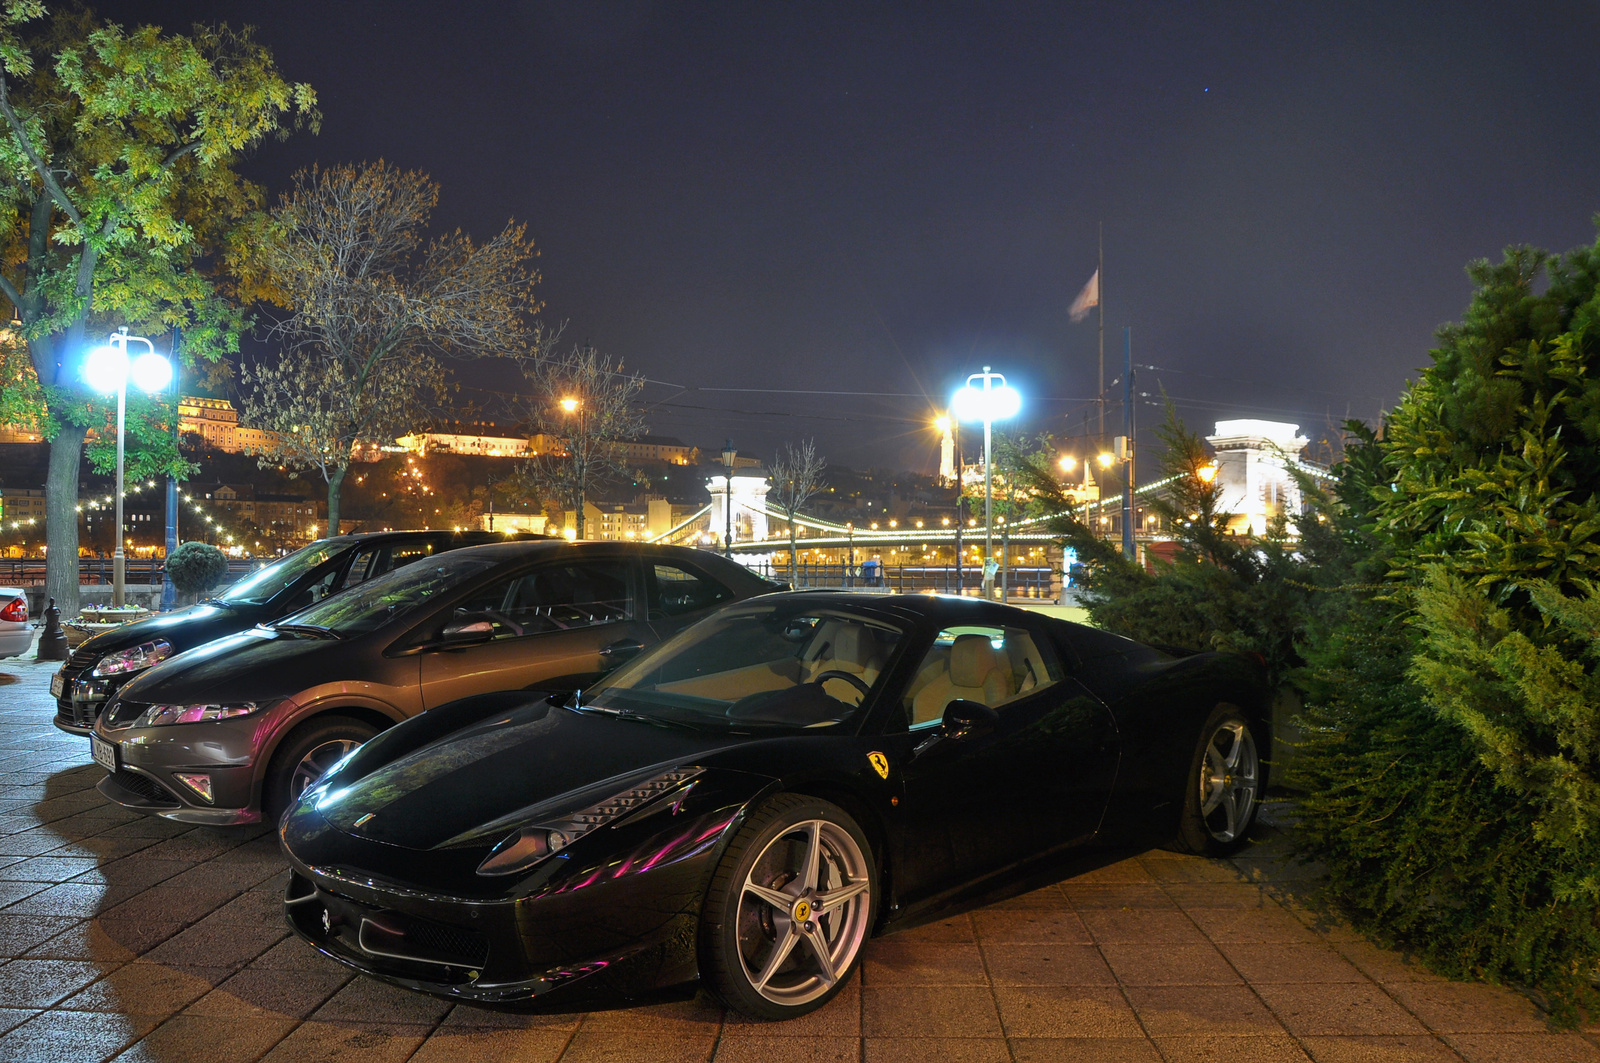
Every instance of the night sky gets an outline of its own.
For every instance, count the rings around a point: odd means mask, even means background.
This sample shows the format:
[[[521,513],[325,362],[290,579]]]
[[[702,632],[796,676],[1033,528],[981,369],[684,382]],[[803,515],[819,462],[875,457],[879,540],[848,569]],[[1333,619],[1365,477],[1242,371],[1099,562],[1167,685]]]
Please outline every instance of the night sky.
[[[934,468],[936,444],[925,423],[966,375],[992,363],[1025,393],[1024,428],[1079,432],[1097,386],[1094,317],[1074,326],[1066,309],[1095,268],[1097,223],[1105,226],[1107,381],[1120,372],[1123,325],[1132,325],[1140,391],[1169,393],[1194,428],[1237,416],[1297,421],[1313,437],[1347,415],[1373,420],[1425,361],[1434,328],[1460,315],[1470,291],[1463,264],[1519,241],[1561,250],[1592,240],[1600,198],[1600,6],[1593,3],[1084,4],[540,3],[233,0],[228,3],[101,4],[103,17],[182,30],[195,18],[254,23],[287,77],[315,85],[325,118],[322,134],[262,146],[246,171],[275,190],[300,166],[381,158],[429,172],[443,187],[436,222],[488,238],[511,216],[526,223],[542,251],[544,316],[649,377],[650,429],[714,449],[729,435],[742,450],[768,456],[781,441],[812,436],[834,464]],[[511,382],[475,368],[467,381],[492,388]]]

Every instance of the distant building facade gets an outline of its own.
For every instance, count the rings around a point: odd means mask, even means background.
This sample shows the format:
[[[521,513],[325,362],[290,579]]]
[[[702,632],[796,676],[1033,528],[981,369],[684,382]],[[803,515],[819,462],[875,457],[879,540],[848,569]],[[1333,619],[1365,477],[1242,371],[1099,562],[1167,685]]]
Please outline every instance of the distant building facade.
[[[613,541],[635,541],[650,540],[663,535],[694,512],[692,508],[673,505],[666,499],[652,499],[644,502],[626,503],[595,503],[586,501],[584,507],[584,538]],[[563,533],[570,537],[576,536],[576,511],[569,510],[564,513]]]
[[[1215,452],[1218,469],[1217,480],[1221,486],[1219,508],[1234,515],[1229,530],[1237,534],[1261,535],[1280,515],[1297,516],[1304,506],[1300,488],[1289,471],[1290,466],[1320,473],[1321,469],[1299,459],[1309,440],[1299,435],[1297,424],[1251,419],[1216,421],[1214,434],[1206,437]]]
[[[270,449],[276,443],[276,433],[263,429],[249,427],[241,424],[237,410],[229,400],[193,395],[179,397],[179,433],[198,435],[207,448],[227,453],[260,454]]]
[[[404,450],[422,456],[432,453],[497,457],[524,458],[534,453],[530,437],[511,435],[496,431],[497,425],[470,425],[454,427],[476,428],[480,431],[457,431],[433,430],[408,434],[396,440],[397,445]]]
[[[645,435],[635,440],[625,441],[620,444],[625,461],[645,463],[661,463],[682,466],[697,464],[701,459],[701,449],[689,445],[674,437]]]

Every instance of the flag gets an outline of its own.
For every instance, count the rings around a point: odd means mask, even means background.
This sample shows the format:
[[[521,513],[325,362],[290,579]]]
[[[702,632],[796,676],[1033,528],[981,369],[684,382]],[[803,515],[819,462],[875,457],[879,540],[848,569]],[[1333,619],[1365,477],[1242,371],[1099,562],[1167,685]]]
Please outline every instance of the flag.
[[[1100,296],[1099,275],[1097,269],[1073,302],[1069,311],[1072,322],[1080,322],[1087,316],[1089,309],[1100,305]]]

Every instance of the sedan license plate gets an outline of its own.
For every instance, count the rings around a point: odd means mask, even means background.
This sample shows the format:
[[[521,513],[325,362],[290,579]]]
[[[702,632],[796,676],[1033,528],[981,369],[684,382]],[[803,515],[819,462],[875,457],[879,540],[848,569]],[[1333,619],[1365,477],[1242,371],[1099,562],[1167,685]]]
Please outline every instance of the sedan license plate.
[[[106,741],[97,735],[91,733],[90,737],[91,755],[93,760],[108,771],[114,773],[118,770],[117,759],[117,747],[113,744]]]
[[[52,677],[50,685],[51,696],[59,700],[63,695],[65,690],[65,677],[59,672]]]

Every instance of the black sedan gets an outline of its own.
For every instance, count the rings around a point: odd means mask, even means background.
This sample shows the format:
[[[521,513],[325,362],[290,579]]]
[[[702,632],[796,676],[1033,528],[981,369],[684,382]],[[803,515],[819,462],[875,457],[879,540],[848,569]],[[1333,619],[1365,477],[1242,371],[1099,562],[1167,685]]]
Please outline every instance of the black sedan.
[[[1263,786],[1268,699],[1255,661],[1216,653],[1180,658],[1099,631],[1002,605],[955,598],[800,592],[728,606],[572,697],[502,694],[465,699],[398,726],[361,747],[297,802],[279,828],[293,871],[284,902],[291,927],[328,956],[392,982],[458,999],[513,1001],[581,985],[629,995],[701,979],[734,1009],[767,1020],[799,1015],[825,1004],[851,976],[868,935],[921,919],[961,898],[992,888],[1037,860],[1092,841],[1161,844],[1220,854],[1243,843]]]
[[[167,658],[194,647],[285,616],[337,592],[417,560],[461,547],[547,536],[519,533],[510,536],[487,531],[411,530],[340,536],[316,541],[253,572],[216,595],[193,606],[112,629],[84,641],[52,678],[51,689],[58,710],[53,721],[62,731],[88,735],[105,703],[129,679]]]

